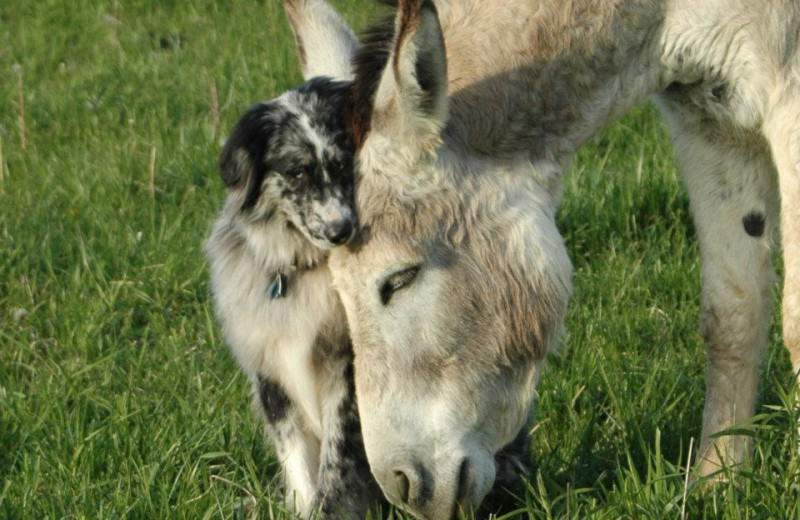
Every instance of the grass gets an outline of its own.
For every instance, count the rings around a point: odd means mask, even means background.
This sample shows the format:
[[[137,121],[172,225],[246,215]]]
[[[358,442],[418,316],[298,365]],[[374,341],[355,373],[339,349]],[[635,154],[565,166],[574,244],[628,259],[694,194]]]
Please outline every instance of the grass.
[[[274,499],[277,464],[249,407],[248,386],[224,347],[212,315],[202,244],[224,194],[215,167],[220,142],[244,108],[299,82],[292,42],[277,1],[145,0],[139,2],[22,0],[0,3],[0,355],[0,518],[243,518],[252,499],[259,518],[289,518]],[[533,455],[535,474],[514,518],[680,518],[683,507],[688,518],[800,518],[800,473],[788,361],[777,320],[771,332],[758,411],[750,430],[756,441],[754,461],[726,484],[707,490],[683,484],[690,440],[698,437],[704,387],[704,348],[696,331],[699,301],[699,259],[685,192],[679,181],[665,129],[652,108],[645,105],[605,132],[577,157],[558,220],[577,270],[564,354],[553,359],[541,383]],[[358,28],[375,12],[357,0],[334,2]]]

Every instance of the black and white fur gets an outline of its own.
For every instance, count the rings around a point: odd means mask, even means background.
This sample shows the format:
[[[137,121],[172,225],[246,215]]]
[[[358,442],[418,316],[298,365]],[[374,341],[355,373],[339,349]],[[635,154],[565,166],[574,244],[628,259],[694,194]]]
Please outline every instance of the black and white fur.
[[[255,408],[260,412],[284,473],[286,505],[304,518],[318,512],[322,518],[363,518],[370,504],[383,497],[367,466],[354,394],[351,349],[344,311],[332,286],[326,261],[328,248],[348,242],[358,225],[353,200],[353,144],[346,134],[340,117],[347,82],[317,77],[269,102],[252,107],[237,123],[220,157],[220,174],[230,191],[205,248],[211,264],[211,283],[217,317],[233,355],[252,383]]]

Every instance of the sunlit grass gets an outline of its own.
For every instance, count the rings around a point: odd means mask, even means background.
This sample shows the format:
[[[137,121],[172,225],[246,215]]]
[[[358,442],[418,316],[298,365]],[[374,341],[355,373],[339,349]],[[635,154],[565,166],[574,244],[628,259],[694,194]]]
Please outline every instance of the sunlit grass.
[[[241,518],[249,508],[261,518],[287,518],[276,498],[277,461],[261,438],[261,428],[250,409],[248,388],[222,342],[211,312],[202,244],[223,196],[215,165],[221,140],[244,108],[299,82],[292,41],[278,2],[192,0],[123,2],[37,0],[0,2],[0,336],[0,518]],[[559,220],[577,272],[563,355],[552,359],[541,383],[532,457],[534,477],[516,515],[534,518],[679,518],[684,509],[689,518],[800,518],[797,446],[788,362],[775,322],[765,363],[762,393],[752,429],[757,445],[752,465],[713,489],[684,485],[689,443],[698,437],[704,387],[704,350],[696,326],[699,307],[699,259],[686,196],[673,161],[666,131],[652,108],[644,106],[601,135],[580,154],[569,177]],[[334,2],[358,28],[376,11],[356,0]],[[23,108],[25,149],[20,134]]]

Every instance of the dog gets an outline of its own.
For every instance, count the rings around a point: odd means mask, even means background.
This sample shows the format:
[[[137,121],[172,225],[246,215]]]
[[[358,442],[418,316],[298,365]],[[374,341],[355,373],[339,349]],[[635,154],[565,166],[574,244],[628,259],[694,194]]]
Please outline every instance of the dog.
[[[215,223],[205,249],[211,265],[211,284],[217,318],[232,353],[252,384],[255,406],[263,418],[267,434],[283,467],[285,483],[284,500],[292,510],[306,518],[314,512],[338,518],[363,516],[370,503],[382,496],[371,476],[364,452],[354,394],[351,349],[344,311],[332,287],[326,261],[328,250],[347,242],[355,233],[358,221],[354,209],[353,146],[338,117],[347,83],[317,76],[274,100],[251,107],[236,125],[223,150],[219,163],[220,174],[229,191],[224,206]]]

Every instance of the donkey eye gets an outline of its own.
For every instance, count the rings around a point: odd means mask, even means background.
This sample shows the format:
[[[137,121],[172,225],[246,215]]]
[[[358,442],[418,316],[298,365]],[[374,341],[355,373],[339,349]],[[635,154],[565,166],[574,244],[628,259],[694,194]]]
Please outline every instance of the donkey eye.
[[[380,289],[380,297],[381,301],[384,306],[388,305],[394,293],[412,283],[417,276],[420,270],[420,266],[412,266],[391,275],[385,280]]]

